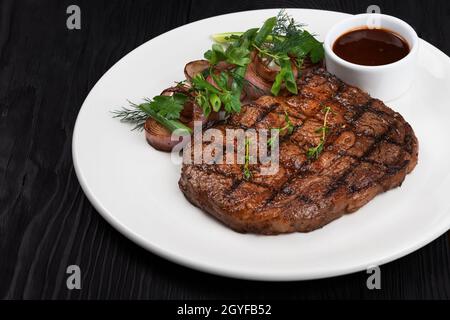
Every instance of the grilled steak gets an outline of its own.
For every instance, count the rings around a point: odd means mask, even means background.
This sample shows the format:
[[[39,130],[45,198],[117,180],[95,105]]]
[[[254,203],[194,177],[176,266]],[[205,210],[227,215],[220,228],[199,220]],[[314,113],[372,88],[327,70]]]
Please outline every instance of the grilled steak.
[[[299,82],[299,95],[288,97],[261,97],[254,103],[244,106],[241,113],[235,114],[225,124],[215,126],[222,131],[228,128],[283,128],[286,124],[286,112],[295,128],[291,133],[286,130],[280,132],[279,154],[280,166],[276,174],[263,177],[260,173],[262,164],[249,165],[251,178],[244,177],[242,164],[183,164],[179,185],[187,199],[236,231],[264,234],[274,234],[294,232],[308,232],[323,226],[344,214],[353,212],[367,203],[378,194],[401,185],[406,175],[414,169],[418,158],[418,142],[410,125],[397,113],[359,89],[346,84],[322,69],[315,69],[306,73]],[[323,105],[331,107],[327,123],[329,127],[323,149],[317,158],[308,158],[306,151],[320,142],[324,118]]]

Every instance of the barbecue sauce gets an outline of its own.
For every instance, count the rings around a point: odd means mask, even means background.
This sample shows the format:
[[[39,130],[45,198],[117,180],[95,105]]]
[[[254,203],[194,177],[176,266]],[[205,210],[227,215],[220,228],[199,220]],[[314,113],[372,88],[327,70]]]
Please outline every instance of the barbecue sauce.
[[[333,45],[333,50],[336,55],[349,62],[356,64],[370,66],[376,66],[389,64],[402,59],[409,53],[410,49],[408,43],[399,35],[386,29],[366,29],[358,29],[350,31],[340,36]]]

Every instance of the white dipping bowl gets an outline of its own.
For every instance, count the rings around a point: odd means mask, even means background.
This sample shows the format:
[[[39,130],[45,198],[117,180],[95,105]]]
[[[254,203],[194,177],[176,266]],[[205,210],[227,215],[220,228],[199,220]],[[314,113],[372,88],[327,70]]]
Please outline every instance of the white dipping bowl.
[[[382,14],[362,14],[353,16],[342,21],[333,26],[327,34],[324,42],[326,65],[328,71],[349,84],[356,86],[369,93],[372,97],[387,101],[393,100],[399,97],[409,89],[415,77],[416,69],[416,64],[419,41],[417,34],[411,26],[405,22],[397,18]],[[380,28],[389,30],[401,36],[408,43],[410,50],[409,54],[400,60],[389,64],[377,66],[368,66],[355,64],[342,59],[333,52],[333,46],[336,40],[342,35],[350,31],[362,28]]]

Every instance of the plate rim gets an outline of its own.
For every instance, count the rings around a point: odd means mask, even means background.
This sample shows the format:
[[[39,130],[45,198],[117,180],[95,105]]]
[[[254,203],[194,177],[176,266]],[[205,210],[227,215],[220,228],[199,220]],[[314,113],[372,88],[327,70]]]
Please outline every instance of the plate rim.
[[[77,153],[77,142],[80,114],[86,110],[86,102],[99,84],[107,76],[132,53],[142,47],[149,42],[192,24],[235,14],[261,12],[273,10],[280,10],[280,8],[267,8],[269,9],[246,10],[218,15],[198,20],[176,27],[146,41],[135,48],[126,54],[109,68],[99,79],[90,90],[79,110],[73,131],[72,142],[72,159],[76,175],[82,189],[89,201],[96,210],[107,222],[128,239],[145,249],[165,259],[185,267],[219,276],[245,280],[264,281],[298,281],[320,279],[350,274],[365,270],[370,266],[380,266],[403,257],[427,245],[445,233],[450,229],[450,223],[434,230],[421,237],[409,246],[391,254],[381,259],[375,259],[371,262],[333,270],[325,272],[321,271],[306,274],[301,272],[296,273],[290,272],[285,274],[279,273],[264,274],[232,269],[215,264],[211,264],[210,261],[190,259],[156,245],[133,231],[122,223],[102,205],[101,201],[96,198],[95,194],[90,188],[78,162]],[[425,45],[443,58],[450,64],[450,57],[438,48],[431,44],[427,41],[420,38],[420,42]],[[327,10],[300,8],[285,8],[289,10],[334,13],[351,16],[349,13]]]

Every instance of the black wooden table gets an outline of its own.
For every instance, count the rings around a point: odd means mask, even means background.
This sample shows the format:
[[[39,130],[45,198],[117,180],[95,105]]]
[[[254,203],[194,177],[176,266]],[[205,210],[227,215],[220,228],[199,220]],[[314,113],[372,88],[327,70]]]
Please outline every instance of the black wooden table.
[[[308,299],[344,298],[450,299],[450,245],[448,233],[417,252],[382,267],[382,290],[369,291],[366,287],[367,274],[363,272],[335,278],[307,282],[269,283],[234,280],[205,274],[176,265],[142,249],[117,232],[94,210],[81,190],[74,172],[71,153],[72,130],[79,109],[86,95],[103,73],[128,52],[148,40],[175,27],[200,19],[220,14],[251,9],[285,7],[326,9],[351,13],[363,13],[370,4],[378,4],[383,13],[398,16],[413,25],[422,37],[450,55],[450,1],[350,1],[338,0],[316,1],[221,1],[203,0],[181,1],[94,1],[90,0],[38,1],[0,0],[0,298],[50,299],[129,298],[149,299],[271,298]],[[66,267],[72,264],[79,265],[82,271],[82,289],[69,291],[66,286]],[[68,30],[66,26],[66,9],[71,3],[81,7],[81,30]]]

